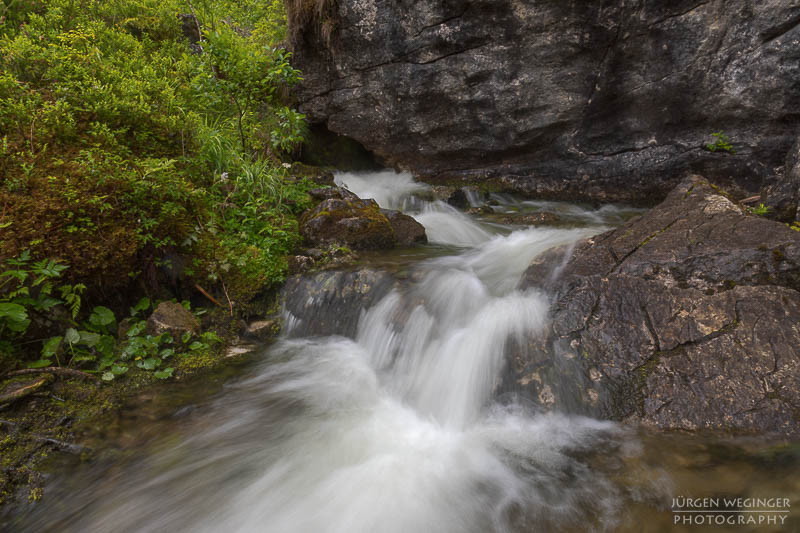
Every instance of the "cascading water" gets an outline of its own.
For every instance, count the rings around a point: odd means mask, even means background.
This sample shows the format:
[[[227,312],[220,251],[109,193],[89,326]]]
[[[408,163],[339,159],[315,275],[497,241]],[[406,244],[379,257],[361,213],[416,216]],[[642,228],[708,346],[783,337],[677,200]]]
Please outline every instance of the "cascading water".
[[[575,241],[603,229],[597,225],[575,229],[540,228],[512,231],[481,225],[443,203],[415,201],[412,195],[424,189],[407,176],[384,173],[371,176],[340,175],[337,179],[363,197],[374,197],[386,207],[405,207],[425,225],[431,242],[463,248],[455,255],[428,260],[417,266],[409,281],[391,291],[361,315],[354,339],[339,336],[296,338],[303,316],[290,321],[296,329],[264,353],[264,359],[249,377],[229,386],[206,410],[183,422],[185,437],[119,471],[105,471],[93,497],[72,494],[70,509],[42,511],[23,521],[20,530],[175,532],[329,532],[333,533],[494,532],[604,529],[615,525],[621,495],[618,486],[588,464],[593,453],[608,452],[620,456],[637,451],[631,433],[614,424],[581,418],[531,412],[519,404],[495,404],[491,398],[503,368],[506,342],[522,343],[547,325],[547,296],[514,289],[522,272],[534,257],[550,247]],[[604,216],[586,212],[589,220]]]

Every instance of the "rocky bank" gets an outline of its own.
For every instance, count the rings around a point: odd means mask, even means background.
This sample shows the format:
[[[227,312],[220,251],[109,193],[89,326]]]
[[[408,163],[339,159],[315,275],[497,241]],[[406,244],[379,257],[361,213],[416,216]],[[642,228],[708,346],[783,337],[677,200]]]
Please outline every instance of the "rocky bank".
[[[519,286],[524,289],[535,287],[552,294],[552,325],[544,336],[513,352],[506,389],[516,390],[542,407],[562,409],[668,429],[800,435],[800,233],[783,224],[750,214],[702,178],[693,175],[673,190],[662,204],[617,229],[579,243],[573,249],[557,248],[539,257],[527,270]]]

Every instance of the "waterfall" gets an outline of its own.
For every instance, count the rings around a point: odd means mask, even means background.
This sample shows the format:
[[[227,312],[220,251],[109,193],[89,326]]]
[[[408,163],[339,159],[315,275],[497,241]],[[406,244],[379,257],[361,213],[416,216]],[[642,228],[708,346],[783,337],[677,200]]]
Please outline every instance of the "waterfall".
[[[111,477],[116,488],[85,503],[57,524],[60,531],[346,533],[470,533],[607,528],[614,525],[620,490],[580,458],[589,452],[623,449],[631,435],[613,423],[532,411],[523,405],[494,403],[493,392],[505,364],[505,345],[511,340],[521,343],[547,326],[548,296],[536,291],[517,291],[519,277],[534,257],[551,247],[572,242],[602,230],[600,225],[572,229],[540,228],[500,231],[475,221],[444,203],[414,198],[426,189],[406,175],[385,172],[372,175],[339,175],[336,179],[363,197],[373,197],[384,207],[404,208],[424,225],[432,242],[460,247],[453,255],[430,259],[417,265],[407,282],[394,288],[360,313],[353,336],[285,338],[265,351],[262,363],[246,378],[234,383],[204,412],[192,418],[184,438]],[[34,521],[31,531],[50,523]]]

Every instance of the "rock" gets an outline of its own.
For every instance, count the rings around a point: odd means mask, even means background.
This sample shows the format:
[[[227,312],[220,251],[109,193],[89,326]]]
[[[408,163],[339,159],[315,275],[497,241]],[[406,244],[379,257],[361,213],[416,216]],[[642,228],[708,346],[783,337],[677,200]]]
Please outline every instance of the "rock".
[[[225,353],[224,357],[229,358],[236,357],[249,354],[254,352],[258,349],[258,345],[247,343],[238,343],[227,347]]]
[[[386,272],[365,268],[352,271],[324,271],[311,275],[290,277],[283,287],[282,296],[286,311],[290,313],[289,326],[289,333],[293,336],[299,337],[321,335],[339,335],[354,337],[362,311],[370,307],[388,293],[395,285],[394,279]]]
[[[187,332],[198,334],[200,329],[200,323],[189,311],[180,304],[175,302],[167,301],[159,304],[147,320],[146,330],[149,335],[159,335],[163,333],[169,333],[177,341],[183,334]]]
[[[493,180],[505,188],[540,197],[630,202],[653,205],[662,199],[691,170],[752,196],[781,163],[797,132],[800,103],[800,4],[786,0],[709,2],[701,0],[666,2],[589,2],[488,0],[393,2],[343,0],[327,3],[318,21],[305,2],[290,4],[293,62],[305,75],[298,99],[311,122],[355,139],[390,166],[407,169],[426,181]],[[736,153],[706,150],[720,129],[728,135]]]
[[[738,433],[771,433],[800,436],[800,257],[800,234],[779,223],[746,213],[702,179],[694,176],[681,183],[661,205],[617,229],[579,243],[565,263],[565,248],[553,250],[536,260],[524,274],[520,288],[539,287],[553,294],[552,326],[544,338],[533,339],[527,349],[516,349],[508,377],[526,397],[541,404],[544,391],[551,395],[549,406],[619,420],[635,421],[662,429],[715,430]]]
[[[350,196],[339,198],[332,197],[322,201],[315,207],[305,212],[300,219],[300,232],[309,244],[316,246],[330,244],[336,244],[358,250],[367,250],[386,249],[394,247],[397,240],[391,224],[374,200],[364,200]]]
[[[471,215],[481,215],[490,214],[488,215],[494,214],[494,210],[488,205],[484,205],[484,206],[468,208],[465,212]]]
[[[423,244],[428,242],[424,226],[414,219],[414,218],[399,211],[386,209],[381,209],[381,213],[385,215],[389,221],[396,236],[398,246],[408,247],[417,244]]]
[[[288,257],[288,269],[289,275],[300,274],[314,268],[315,262],[312,257],[305,255],[294,255]]]
[[[523,225],[535,226],[540,225],[551,225],[559,223],[561,220],[559,216],[553,213],[547,212],[540,212],[538,213],[524,213],[504,214],[493,218],[493,220],[502,224]]]
[[[321,187],[319,188],[311,189],[308,194],[314,199],[320,201],[328,199],[336,199],[355,200],[359,199],[357,195],[344,188],[338,187]]]
[[[334,186],[334,176],[332,171],[328,169],[296,162],[289,167],[289,172],[293,179],[299,181],[306,178],[318,185],[323,186]]]
[[[254,340],[263,342],[274,338],[279,334],[282,327],[282,321],[277,318],[271,319],[254,321],[247,325],[241,335],[247,339]]]
[[[447,198],[446,202],[454,207],[461,209],[465,209],[469,207],[469,202],[467,196],[465,192],[462,188],[458,188]]]
[[[761,198],[763,202],[769,209],[767,216],[786,222],[800,221],[800,136],[787,155],[783,173],[778,173],[764,184],[761,191]]]

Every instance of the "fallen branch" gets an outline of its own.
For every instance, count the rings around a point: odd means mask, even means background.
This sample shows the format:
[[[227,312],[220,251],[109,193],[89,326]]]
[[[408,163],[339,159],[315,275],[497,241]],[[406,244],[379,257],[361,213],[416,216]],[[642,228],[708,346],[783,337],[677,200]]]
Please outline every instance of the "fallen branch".
[[[756,196],[749,197],[744,199],[739,202],[741,203],[751,203],[757,201],[761,199],[761,197],[760,195],[756,195]]]
[[[213,303],[220,307],[225,308],[225,306],[212,296],[200,286],[197,284],[195,284],[195,288],[200,292]]]
[[[12,402],[33,394],[41,388],[51,383],[54,379],[53,374],[46,374],[36,381],[25,386],[4,394],[0,395],[0,403]]]
[[[2,376],[2,378],[24,375],[43,373],[63,375],[73,377],[78,377],[89,380],[98,381],[97,377],[87,373],[77,370],[68,368],[56,367],[43,367],[45,368],[27,369],[23,369],[10,372]]]

